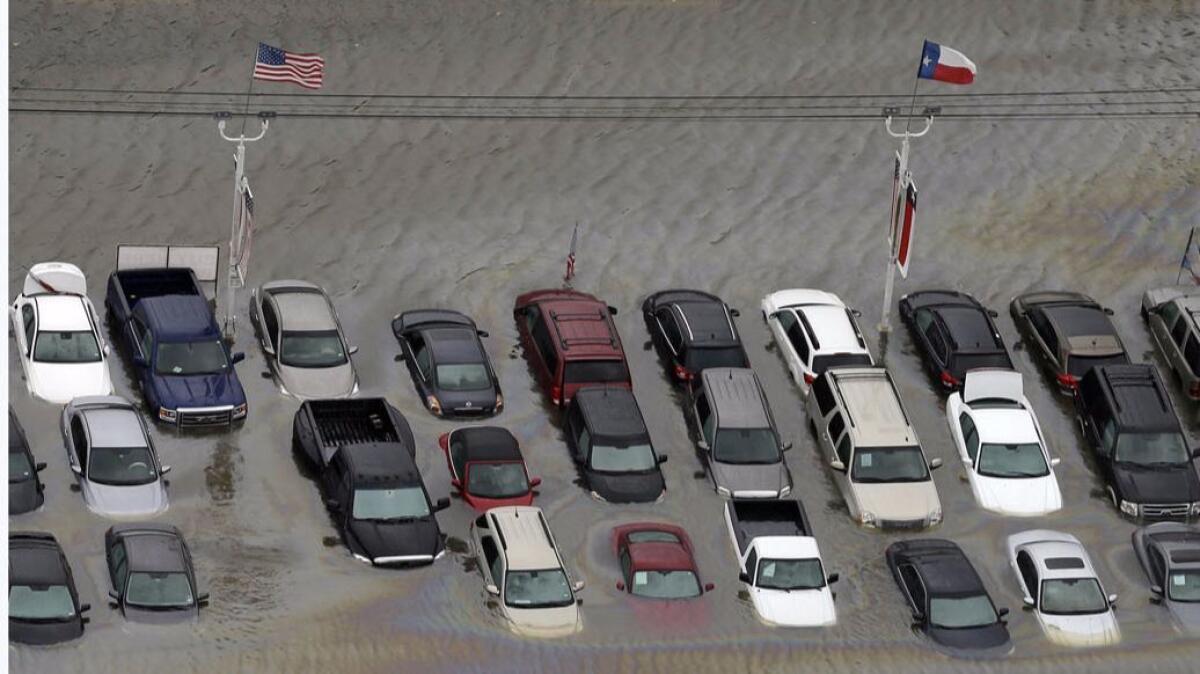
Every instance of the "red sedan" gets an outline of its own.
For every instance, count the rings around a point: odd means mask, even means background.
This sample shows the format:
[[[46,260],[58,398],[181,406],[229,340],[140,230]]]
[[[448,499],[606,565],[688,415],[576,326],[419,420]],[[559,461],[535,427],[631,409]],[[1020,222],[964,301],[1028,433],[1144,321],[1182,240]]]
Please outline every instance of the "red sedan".
[[[617,588],[635,596],[653,599],[685,599],[697,597],[715,588],[711,582],[702,585],[694,558],[692,543],[682,528],[673,525],[656,523],[636,523],[616,527],[613,531],[614,548],[621,566],[622,580],[617,582]]]
[[[502,506],[527,506],[531,504],[541,479],[529,475],[517,441],[507,430],[499,427],[483,426],[457,429],[439,437],[439,444],[446,456],[451,478],[451,484],[464,501],[479,512]]]

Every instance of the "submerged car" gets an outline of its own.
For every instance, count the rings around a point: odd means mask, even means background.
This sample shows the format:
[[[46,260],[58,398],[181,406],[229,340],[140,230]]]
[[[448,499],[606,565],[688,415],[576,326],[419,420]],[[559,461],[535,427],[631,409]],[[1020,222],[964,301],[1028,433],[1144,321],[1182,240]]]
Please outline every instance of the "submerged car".
[[[617,589],[637,597],[662,600],[691,599],[713,590],[714,584],[701,582],[691,541],[683,529],[674,525],[655,523],[636,523],[615,527],[612,533],[613,546],[621,568],[622,579],[616,583]]]
[[[168,506],[165,476],[171,466],[161,466],[142,418],[132,403],[117,396],[79,397],[65,407],[60,420],[68,463],[89,509],[99,514],[114,517],[148,517],[165,511]]]
[[[91,609],[90,604],[80,603],[69,562],[54,536],[48,533],[12,531],[9,536],[9,590],[7,607],[10,641],[21,643],[43,645],[65,642],[82,636],[87,618],[82,615]]]
[[[1135,530],[1132,535],[1133,546],[1140,565],[1150,583],[1151,601],[1166,606],[1178,627],[1191,634],[1200,633],[1200,529],[1172,522],[1160,522]]]
[[[952,438],[961,459],[977,503],[984,508],[1001,514],[1023,516],[1040,515],[1059,510],[1062,506],[1062,496],[1053,468],[1061,460],[1049,456],[1044,437],[1032,406],[1023,393],[1022,374],[1008,370],[976,369],[967,372],[961,392],[951,393],[946,404],[946,415]]]
[[[925,363],[934,378],[947,389],[958,389],[969,370],[980,368],[1014,369],[1009,355],[993,319],[998,316],[997,312],[987,309],[970,295],[950,290],[930,290],[907,294],[900,299],[899,310],[902,319],[908,327],[914,342],[920,349]]]
[[[810,289],[791,289],[778,291],[764,297],[761,306],[763,317],[771,331],[796,385],[806,394],[814,380],[831,367],[872,366],[874,362],[856,320],[857,311],[848,308],[837,295],[825,291]]]
[[[9,467],[8,471],[9,489],[9,515],[15,515],[30,512],[42,506],[44,502],[44,486],[39,479],[39,473],[47,467],[47,463],[35,461],[26,436],[10,405],[9,412]]]
[[[943,539],[912,539],[891,544],[886,550],[886,560],[896,582],[912,610],[913,626],[923,632],[938,646],[957,653],[1006,652],[1012,647],[1005,620],[1008,608],[996,608],[977,572],[957,544]]]
[[[1179,377],[1185,394],[1191,400],[1200,400],[1200,323],[1196,320],[1200,312],[1200,287],[1193,285],[1158,288],[1147,290],[1142,297],[1141,312],[1159,349]]]
[[[632,391],[628,389],[590,386],[577,390],[566,415],[565,429],[569,449],[581,471],[585,485],[593,497],[603,501],[623,503],[655,501],[665,493],[665,481],[659,466],[668,459],[656,452]]]
[[[110,604],[130,620],[156,623],[173,622],[195,618],[208,601],[208,594],[199,590],[189,549],[180,531],[172,525],[140,523],[113,526],[105,533],[105,552],[112,589],[109,594]]]
[[[267,361],[283,392],[301,399],[346,397],[354,394],[358,387],[357,375],[350,357],[358,350],[348,344],[331,300],[320,286],[301,280],[281,280],[267,283],[252,291],[250,301],[250,317]]]
[[[1048,292],[1029,292],[1013,299],[1009,308],[1014,322],[1035,354],[1063,392],[1072,393],[1077,387],[1081,378],[1093,367],[1105,365],[1128,364],[1130,360],[1110,318],[1112,310],[1104,307],[1088,296],[1072,292]]]
[[[1099,646],[1117,643],[1121,637],[1114,611],[1117,596],[1106,594],[1089,557],[1079,540],[1070,534],[1047,530],[1029,530],[1009,537],[1007,543],[1008,558],[1022,591],[1025,608],[1033,612],[1049,640],[1057,644],[1071,646]]]
[[[444,310],[405,311],[392,321],[393,332],[400,345],[414,384],[427,409],[436,416],[453,417],[484,417],[499,413],[503,408],[503,399],[498,380],[480,338],[488,335],[477,327],[473,320],[461,313]]]
[[[34,265],[26,275],[21,293],[10,307],[10,319],[27,389],[30,394],[53,403],[64,404],[77,396],[108,395],[113,392],[107,359],[109,348],[102,336],[94,308],[87,296],[86,279],[81,270],[71,263],[47,262]]]
[[[688,382],[708,367],[749,367],[749,363],[733,319],[739,315],[736,309],[730,309],[719,297],[696,290],[665,290],[650,295],[642,304],[643,316],[655,346],[672,377],[681,382]]]
[[[536,493],[534,489],[541,484],[541,477],[530,477],[517,440],[505,428],[486,426],[456,429],[439,437],[439,446],[445,454],[451,477],[451,486],[456,489],[466,503],[479,512],[484,512],[494,507],[530,505]]]

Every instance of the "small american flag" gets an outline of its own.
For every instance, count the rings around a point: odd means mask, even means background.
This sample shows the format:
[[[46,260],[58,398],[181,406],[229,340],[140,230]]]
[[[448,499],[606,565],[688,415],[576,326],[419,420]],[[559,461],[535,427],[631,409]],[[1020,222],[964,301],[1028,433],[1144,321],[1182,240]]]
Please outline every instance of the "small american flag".
[[[566,273],[564,277],[564,282],[570,283],[575,274],[576,247],[578,231],[578,224],[576,222],[571,241],[569,253],[566,260]]]
[[[235,252],[235,262],[244,275],[249,260],[253,237],[254,199],[247,179],[243,178],[243,185],[242,198],[239,204],[239,229],[238,248]]]
[[[324,59],[317,54],[297,54],[259,42],[253,75],[253,79],[272,81],[291,82],[310,89],[318,89],[322,86]]]

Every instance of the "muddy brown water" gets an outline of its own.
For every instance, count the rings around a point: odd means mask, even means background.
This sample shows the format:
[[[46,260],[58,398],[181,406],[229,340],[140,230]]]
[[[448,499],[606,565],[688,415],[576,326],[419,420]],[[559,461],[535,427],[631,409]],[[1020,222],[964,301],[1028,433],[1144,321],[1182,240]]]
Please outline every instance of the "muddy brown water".
[[[1069,408],[1021,348],[1014,353],[1059,465],[1065,509],[1035,521],[998,517],[976,508],[949,440],[943,405],[902,329],[885,341],[868,329],[871,348],[891,369],[928,454],[947,462],[934,476],[947,519],[929,534],[961,543],[1000,605],[1010,607],[1014,652],[1001,661],[971,662],[938,656],[909,629],[909,614],[882,560],[892,536],[853,525],[808,432],[799,396],[758,315],[762,295],[786,287],[828,288],[863,311],[865,329],[879,316],[885,204],[893,145],[878,123],[367,120],[280,120],[247,153],[260,216],[250,281],[303,277],[329,289],[353,343],[364,395],[385,395],[413,422],[426,483],[435,498],[450,490],[436,436],[456,425],[432,418],[420,406],[387,325],[398,311],[426,306],[463,309],[492,334],[486,342],[507,398],[499,422],[519,437],[532,472],[545,478],[539,497],[573,574],[585,580],[582,634],[555,642],[515,638],[489,601],[465,543],[471,514],[459,500],[439,516],[451,552],[434,566],[409,572],[366,568],[341,547],[312,481],[302,475],[288,448],[295,401],[280,395],[248,330],[245,293],[239,300],[238,370],[250,401],[250,421],[230,432],[153,433],[171,473],[171,509],[160,518],[184,529],[213,602],[195,626],[149,627],[127,623],[107,607],[102,535],[111,522],[89,513],[70,485],[55,407],[28,397],[12,349],[8,393],[46,469],[47,505],[9,526],[52,531],[66,548],[93,619],[81,641],[51,648],[10,647],[9,664],[15,672],[447,671],[1194,671],[1200,644],[1176,634],[1164,609],[1153,605],[1128,541],[1133,528],[1104,501]],[[287,11],[228,2],[111,3],[83,1],[14,5],[10,35],[13,85],[242,91],[253,43],[260,38],[327,56],[327,92],[655,94],[718,93],[909,93],[911,63],[923,35],[959,47],[980,64],[979,91],[1195,86],[1200,53],[1196,5],[1187,2],[927,3],[662,2],[289,4]],[[1142,290],[1172,280],[1187,227],[1200,222],[1200,133],[1194,120],[941,122],[914,146],[913,168],[922,191],[912,273],[896,293],[938,286],[959,287],[1001,312],[1000,329],[1010,344],[1018,338],[1005,309],[1011,296],[1028,289],[1061,287],[1088,292],[1115,309],[1117,326],[1135,358],[1164,366],[1136,312]],[[704,480],[675,391],[662,372],[637,309],[648,291],[692,286],[715,292],[743,312],[737,324],[792,452],[786,456],[831,570],[840,572],[837,626],[820,630],[774,630],[759,623],[740,585],[715,494]],[[65,260],[82,266],[97,304],[121,242],[222,243],[228,229],[230,149],[207,118],[15,115],[10,116],[10,294],[34,261]],[[559,284],[571,225],[581,222],[577,286],[615,304],[638,398],[665,465],[669,493],[661,505],[599,505],[579,488],[556,421],[518,352],[510,303],[520,291]],[[1085,542],[1109,591],[1120,594],[1121,645],[1093,652],[1051,646],[1021,602],[1003,555],[1003,537],[1033,526],[1069,531]],[[622,597],[607,536],[616,523],[658,518],[684,525],[697,544],[701,573],[718,588],[700,601],[661,610]],[[138,399],[129,371],[117,358],[112,368],[118,393]],[[1194,437],[1197,409],[1175,397]]]

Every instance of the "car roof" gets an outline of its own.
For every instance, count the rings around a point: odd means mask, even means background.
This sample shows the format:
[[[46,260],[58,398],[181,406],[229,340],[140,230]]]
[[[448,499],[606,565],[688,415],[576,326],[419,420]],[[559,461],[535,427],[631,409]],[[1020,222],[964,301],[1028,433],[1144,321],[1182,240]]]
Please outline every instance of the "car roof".
[[[638,543],[629,543],[628,548],[631,563],[634,570],[656,570],[660,571],[679,570],[696,570],[696,566],[691,555],[681,543],[673,542],[642,542]],[[678,535],[675,531],[666,530],[670,533]]]
[[[38,330],[51,332],[58,331],[92,331],[92,326],[87,314],[83,298],[75,295],[37,295],[32,298],[37,305],[38,313]]]
[[[847,425],[855,432],[858,446],[887,446],[918,443],[915,431],[910,425],[896,389],[885,368],[873,367],[869,368],[837,368],[827,371],[833,385],[839,391],[848,414]]]
[[[618,334],[604,303],[597,300],[566,299],[542,302],[541,307],[557,337],[558,348],[564,360],[608,358],[623,358]]]
[[[444,326],[421,331],[431,352],[434,361],[441,364],[456,363],[479,363],[483,361],[483,354],[475,329],[463,326]]]
[[[399,483],[412,486],[422,483],[419,471],[412,457],[400,442],[370,442],[344,445],[337,450],[350,470],[355,484],[360,486],[364,483],[377,482]]]
[[[697,298],[673,303],[673,308],[681,317],[685,332],[684,337],[688,344],[703,347],[716,347],[737,345],[739,341],[730,316],[723,302],[715,298]]]
[[[1094,577],[1096,573],[1085,550],[1080,544],[1061,540],[1039,541],[1024,546],[1038,567],[1040,577],[1044,579]]]
[[[578,405],[590,432],[593,436],[593,442],[601,437],[620,438],[645,437],[648,432],[633,392],[625,387],[584,386],[575,393],[574,404]]]
[[[819,345],[817,353],[842,352],[865,353],[866,349],[859,341],[859,337],[852,324],[845,308],[841,306],[825,305],[811,305],[813,306],[797,307],[796,311],[803,313]]]
[[[979,302],[971,295],[957,291],[945,289],[917,291],[906,295],[901,300],[906,300],[913,309],[924,307],[938,307],[957,306],[980,307]]]
[[[81,413],[86,423],[91,447],[113,447],[118,448],[147,447],[147,440],[143,433],[138,414],[133,408],[119,407],[103,407],[99,408],[83,409]]]
[[[35,585],[67,584],[68,577],[61,549],[53,537],[35,532],[12,532],[9,539],[9,584],[20,583]]]
[[[496,533],[503,547],[509,570],[533,570],[562,568],[548,532],[548,526],[539,508],[524,506],[509,506],[488,510],[496,526]]]
[[[215,324],[208,302],[203,297],[196,295],[170,295],[150,297],[139,300],[138,305],[142,307],[151,329],[161,341],[170,342],[207,338],[218,339],[221,335]]]
[[[1085,376],[1097,377],[1107,385],[1101,387],[1110,398],[1118,425],[1125,430],[1168,430],[1179,431],[1180,427],[1168,394],[1153,365],[1146,364],[1131,364],[1127,365],[1111,365],[1094,368]]]
[[[1062,335],[1069,338],[1077,337],[1116,336],[1116,331],[1108,317],[1098,305],[1093,304],[1085,305],[1074,304],[1049,306],[1041,310]]]
[[[779,308],[786,308],[804,305],[829,305],[844,307],[844,302],[834,293],[816,289],[787,289],[773,292],[767,297]]]
[[[930,596],[939,595],[971,594],[986,593],[982,581],[973,566],[958,546],[950,541],[934,539],[906,541],[901,553],[917,569]]]
[[[173,572],[186,572],[188,568],[184,555],[182,538],[175,528],[152,528],[141,525],[136,528],[126,529],[119,532],[124,542],[128,556],[129,571],[134,572],[164,573]]]
[[[985,310],[976,305],[961,305],[941,306],[932,308],[942,319],[957,350],[965,352],[996,352],[1004,349],[994,332]]]
[[[709,368],[702,371],[701,379],[711,407],[717,418],[718,428],[765,428],[771,426],[766,407],[767,403],[753,370],[746,368]]]
[[[320,288],[299,286],[291,286],[272,290],[264,287],[264,291],[270,293],[279,310],[280,326],[281,330],[302,331],[334,330],[337,326],[329,300]]]
[[[971,414],[976,423],[981,443],[1038,443],[1040,440],[1030,412],[1024,409],[1008,408],[973,408]]]
[[[458,441],[463,448],[466,462],[477,461],[500,461],[523,460],[517,441],[510,432],[503,428],[494,426],[476,426],[457,429],[453,432],[453,440]]]

